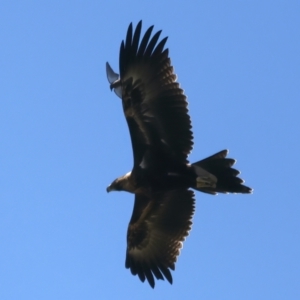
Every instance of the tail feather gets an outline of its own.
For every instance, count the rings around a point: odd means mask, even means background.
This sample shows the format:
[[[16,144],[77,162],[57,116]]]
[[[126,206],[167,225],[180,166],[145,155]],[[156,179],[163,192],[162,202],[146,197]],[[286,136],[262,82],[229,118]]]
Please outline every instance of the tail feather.
[[[241,172],[231,167],[237,162],[233,159],[227,158],[228,150],[224,150],[202,160],[192,164],[195,169],[196,173],[198,173],[197,170],[203,169],[213,175],[217,178],[217,183],[213,186],[201,187],[197,187],[194,189],[207,193],[212,194],[216,194],[217,192],[224,193],[251,193],[252,189],[242,184],[245,182],[241,178],[237,177]]]

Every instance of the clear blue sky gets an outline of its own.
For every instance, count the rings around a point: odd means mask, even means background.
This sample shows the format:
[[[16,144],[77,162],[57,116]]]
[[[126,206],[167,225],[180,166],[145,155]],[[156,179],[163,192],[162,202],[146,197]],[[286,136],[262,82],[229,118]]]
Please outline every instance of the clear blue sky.
[[[129,1],[2,1],[0,5],[0,79],[1,85],[0,138],[0,299],[144,299],[300,299],[300,201],[299,197],[300,109],[300,1],[156,1]],[[163,30],[162,36],[169,36],[167,46],[180,83],[187,94],[196,145],[189,159],[195,161],[226,148],[230,150],[230,157],[238,159],[237,166],[248,185],[254,188],[254,195],[224,195],[212,196],[196,193],[197,207],[192,231],[186,241],[173,274],[174,285],[159,280],[154,290],[131,275],[125,268],[126,229],[132,212],[133,196],[124,192],[107,194],[106,187],[115,178],[130,170],[132,166],[132,151],[128,132],[119,99],[110,91],[105,72],[106,60],[117,72],[119,47],[130,22],[136,23],[143,19],[143,30],[150,25]]]

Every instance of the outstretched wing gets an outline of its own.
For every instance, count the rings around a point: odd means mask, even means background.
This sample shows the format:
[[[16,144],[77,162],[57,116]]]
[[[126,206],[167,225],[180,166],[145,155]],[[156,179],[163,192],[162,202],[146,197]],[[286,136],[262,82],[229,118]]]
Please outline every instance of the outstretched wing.
[[[112,88],[118,89],[121,84],[122,90],[122,100],[124,112],[128,124],[132,142],[135,166],[140,164],[146,151],[155,147],[156,153],[162,151],[174,159],[179,162],[187,162],[187,156],[190,152],[193,144],[192,140],[191,123],[188,113],[186,97],[176,81],[176,77],[168,54],[168,49],[164,49],[167,37],[158,42],[161,31],[156,32],[151,39],[152,25],[146,32],[140,41],[142,23],[140,20],[133,34],[133,28],[131,23],[128,29],[126,40],[121,43],[119,64],[120,70],[120,78],[116,83],[111,85]],[[113,70],[108,65],[107,69]],[[108,72],[112,74],[116,73]]]
[[[129,224],[127,236],[126,268],[130,268],[132,274],[139,276],[140,280],[144,282],[146,278],[153,289],[155,283],[155,278],[164,280],[165,277],[172,284],[172,276],[169,269],[174,270],[176,261],[182,247],[182,243],[190,231],[192,223],[192,218],[195,207],[194,193],[190,190],[174,190],[157,194],[154,199],[150,199],[143,195],[136,195],[133,213]]]

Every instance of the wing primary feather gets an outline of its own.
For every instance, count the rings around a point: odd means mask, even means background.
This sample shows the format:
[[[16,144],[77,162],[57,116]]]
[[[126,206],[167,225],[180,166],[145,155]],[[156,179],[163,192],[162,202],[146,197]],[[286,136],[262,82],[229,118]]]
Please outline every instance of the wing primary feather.
[[[151,269],[156,278],[159,279],[164,280],[164,278],[158,267],[154,264],[152,264],[151,267]]]
[[[130,268],[130,270],[132,274],[132,275],[136,275],[138,272],[138,264],[136,264],[134,260],[129,258],[128,261],[128,267],[126,263],[126,268]],[[126,262],[127,264],[127,261]]]
[[[141,41],[137,56],[139,57],[143,56],[148,43],[154,26],[150,26],[144,35],[142,41]]]
[[[162,53],[165,45],[168,38],[169,37],[166,37],[162,39],[156,47],[152,55],[155,56]]]
[[[161,30],[157,32],[156,32],[154,36],[152,38],[148,45],[145,53],[144,54],[146,57],[150,57],[155,46],[157,42],[162,31]]]
[[[151,287],[154,288],[155,284],[154,278],[152,273],[150,269],[149,267],[148,269],[147,265],[144,270],[144,273]]]
[[[162,266],[163,265],[159,266],[159,268],[163,274],[170,284],[174,283],[173,282],[172,276],[170,270],[169,271],[168,267]]]
[[[128,28],[127,34],[126,36],[125,49],[130,49],[132,40],[132,33],[133,29],[132,24],[131,22]]]
[[[124,41],[122,41],[120,47],[119,61],[119,65],[120,77],[122,78],[125,72],[125,69],[126,67],[124,63],[126,55],[125,46]]]
[[[174,271],[175,269],[175,264],[173,263],[169,265],[169,268]]]
[[[139,272],[137,273],[139,278],[142,282],[144,282],[146,278],[144,272]]]
[[[142,24],[142,21],[140,21],[137,26],[135,30],[133,38],[131,47],[131,51],[134,56],[136,56],[138,48],[140,36]]]
[[[131,267],[130,258],[130,256],[128,255],[126,255],[125,264],[125,268],[128,269]]]

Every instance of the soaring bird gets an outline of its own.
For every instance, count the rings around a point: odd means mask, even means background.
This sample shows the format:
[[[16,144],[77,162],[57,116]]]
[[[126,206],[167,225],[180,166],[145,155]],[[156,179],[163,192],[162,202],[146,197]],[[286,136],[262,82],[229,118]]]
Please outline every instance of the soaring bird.
[[[119,74],[115,73],[107,62],[106,70],[111,89],[121,98],[124,113],[130,133],[133,152],[133,166],[132,171],[116,179],[108,186],[107,191],[126,191],[134,194],[135,198],[133,210],[127,231],[126,267],[143,282],[147,279],[151,287],[155,287],[155,279],[167,279],[172,285],[172,276],[170,270],[175,270],[175,263],[182,247],[183,242],[189,233],[195,208],[195,196],[192,189],[210,194],[225,193],[251,193],[252,189],[244,185],[242,179],[238,177],[239,171],[233,168],[235,160],[227,157],[228,151],[224,150],[197,162],[190,164],[187,158],[193,147],[193,137],[190,117],[188,113],[186,96],[177,81],[169,56],[169,51],[165,47],[167,36],[159,41],[161,31],[156,32],[151,38],[153,26],[149,27],[141,39],[142,20],[140,21],[133,32],[132,22],[128,29],[125,41],[121,42],[119,61]]]

